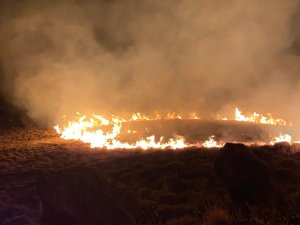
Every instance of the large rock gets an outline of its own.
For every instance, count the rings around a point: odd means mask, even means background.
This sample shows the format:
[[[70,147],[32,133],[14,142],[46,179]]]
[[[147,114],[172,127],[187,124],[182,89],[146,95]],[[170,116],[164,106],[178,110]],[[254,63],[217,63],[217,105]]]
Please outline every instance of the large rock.
[[[236,202],[241,203],[247,202],[250,203],[264,203],[271,199],[270,198],[272,194],[272,187],[270,178],[268,170],[265,164],[260,160],[252,153],[248,147],[242,144],[237,144],[227,143],[220,151],[219,155],[215,162],[215,171],[218,177],[228,189],[232,197]]]
[[[42,225],[120,225],[143,224],[143,213],[142,209],[138,203],[126,189],[120,185],[113,182],[102,176],[94,169],[85,167],[74,167],[69,169],[53,172],[47,172],[40,176],[37,183],[38,190],[42,203],[43,208],[42,221]]]

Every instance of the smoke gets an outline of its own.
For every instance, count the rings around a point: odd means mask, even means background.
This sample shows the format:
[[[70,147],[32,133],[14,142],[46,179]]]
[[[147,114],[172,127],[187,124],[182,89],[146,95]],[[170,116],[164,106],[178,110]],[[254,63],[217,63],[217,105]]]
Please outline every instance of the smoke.
[[[300,16],[298,0],[269,0],[265,1],[253,0],[192,0],[188,1],[172,0],[103,0],[82,1],[76,0],[50,1],[28,0],[18,1],[1,0],[0,11],[1,30],[0,35],[1,88],[6,97],[20,107],[26,109],[28,115],[37,121],[51,124],[64,113],[87,112],[95,112],[102,114],[133,112],[173,111],[180,112],[197,111],[200,115],[208,117],[219,112],[228,112],[238,105],[244,111],[270,112],[276,116],[288,118],[295,121],[299,119],[300,75]]]

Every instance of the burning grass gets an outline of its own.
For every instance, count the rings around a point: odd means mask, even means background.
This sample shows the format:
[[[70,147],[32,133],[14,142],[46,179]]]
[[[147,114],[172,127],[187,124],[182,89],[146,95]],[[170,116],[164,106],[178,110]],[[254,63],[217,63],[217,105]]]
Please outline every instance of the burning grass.
[[[61,124],[54,127],[59,136],[66,140],[79,140],[85,143],[89,143],[91,148],[121,149],[133,149],[138,148],[145,149],[156,148],[165,149],[169,148],[173,149],[177,149],[189,147],[222,147],[225,142],[214,140],[216,133],[212,133],[203,140],[198,137],[194,141],[187,140],[186,135],[182,133],[186,128],[175,132],[169,129],[167,134],[155,134],[149,127],[158,122],[161,129],[165,128],[166,122],[172,122],[181,120],[185,123],[196,122],[203,122],[197,114],[193,112],[186,116],[182,116],[173,112],[163,115],[156,113],[152,116],[147,116],[140,113],[134,113],[126,119],[119,116],[113,115],[108,119],[102,116],[93,113],[91,116],[82,115],[78,112],[76,118],[69,118],[65,115]],[[255,112],[248,116],[243,115],[240,110],[236,107],[234,118],[229,121],[249,123],[284,127],[292,124],[282,119],[274,119],[270,113],[265,116]],[[293,142],[291,135],[279,133],[279,134],[266,137],[258,142],[260,144],[273,143],[285,141],[291,143]],[[219,120],[228,121],[228,117],[223,117],[218,115],[214,121],[215,122]],[[257,143],[257,140],[251,141],[243,140],[246,144]],[[132,126],[136,122],[144,125],[142,128],[138,126]],[[238,141],[233,139],[232,141]]]
[[[268,224],[286,224],[290,224],[289,217],[295,219],[300,211],[299,190],[300,190],[299,177],[300,153],[285,153],[285,145],[270,147],[251,147],[255,155],[266,163],[271,172],[272,180],[280,190],[281,199],[291,207],[288,211],[279,204],[269,205],[270,209],[265,209],[263,215],[259,214],[260,206],[251,206],[251,213],[248,209],[240,211],[240,206],[235,205],[228,192],[216,177],[214,173],[214,161],[218,154],[216,149],[198,149],[174,150],[124,151],[107,151],[90,149],[88,145],[78,142],[61,140],[55,133],[43,130],[30,129],[26,130],[18,130],[1,131],[1,188],[1,206],[0,221],[9,221],[13,219],[19,221],[28,221],[32,224],[40,224],[42,210],[40,200],[35,188],[38,175],[41,171],[66,168],[76,165],[83,165],[90,168],[94,168],[107,177],[120,183],[134,195],[145,208],[154,213],[153,224],[182,224],[186,222],[202,224],[217,224],[210,221],[216,220],[214,207],[219,207],[221,202],[221,210],[228,212],[225,217],[218,213],[218,219],[249,220],[255,215],[255,220],[261,222],[276,221]]]

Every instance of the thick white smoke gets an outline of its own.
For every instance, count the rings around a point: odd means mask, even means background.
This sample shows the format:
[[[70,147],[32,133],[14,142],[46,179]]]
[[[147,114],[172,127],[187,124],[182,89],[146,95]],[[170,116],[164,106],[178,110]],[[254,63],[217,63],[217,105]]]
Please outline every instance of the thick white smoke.
[[[145,0],[81,1],[77,0],[49,1],[28,0],[20,1],[1,0],[1,30],[0,34],[2,81],[2,88],[7,97],[17,105],[26,109],[29,115],[38,121],[51,123],[65,113],[86,112],[92,111],[103,114],[139,111],[145,112],[160,111],[175,111],[180,112],[195,111],[205,116],[227,111],[239,106],[245,111],[271,112],[278,116],[297,121],[299,113],[300,84],[299,41],[299,6],[297,0],[269,0],[265,1],[253,0],[192,0],[188,1],[170,0]]]

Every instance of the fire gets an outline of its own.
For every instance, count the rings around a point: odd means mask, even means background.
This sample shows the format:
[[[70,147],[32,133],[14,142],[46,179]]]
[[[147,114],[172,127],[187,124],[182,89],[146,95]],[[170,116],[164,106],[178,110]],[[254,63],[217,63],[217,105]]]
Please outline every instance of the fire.
[[[200,117],[194,112],[190,113],[186,118],[174,112],[168,113],[165,116],[155,112],[153,117],[138,112],[133,114],[127,119],[114,115],[109,119],[108,119],[100,115],[93,114],[89,117],[85,115],[81,115],[77,113],[78,119],[67,121],[62,126],[58,125],[54,126],[54,128],[61,138],[68,140],[78,140],[90,144],[91,148],[120,149],[133,149],[137,148],[144,149],[155,148],[160,149],[164,149],[168,148],[173,149],[177,149],[195,146],[210,148],[214,147],[218,148],[223,146],[225,144],[216,141],[214,135],[210,136],[207,140],[201,143],[192,144],[187,142],[183,136],[175,136],[172,138],[157,137],[153,135],[143,138],[131,143],[120,140],[121,134],[137,134],[138,132],[134,130],[122,130],[123,123],[131,121],[170,120],[181,119],[200,120]],[[264,116],[255,112],[249,116],[246,116],[236,107],[234,119],[236,121],[241,121],[277,125],[292,125],[282,119],[274,119],[270,113]],[[284,142],[293,143],[291,135],[285,134],[281,134],[277,137],[273,137],[271,141],[265,143],[274,144],[280,142]],[[216,120],[228,120],[228,118],[217,115]],[[252,143],[244,143],[248,145]]]
[[[278,136],[273,138],[273,141],[272,139],[271,144],[279,143],[282,142],[286,142],[290,144],[294,143],[292,141],[292,136],[288,134],[281,134]],[[297,143],[296,141],[295,143]]]
[[[182,119],[182,117],[178,114],[177,114],[174,112],[170,113],[168,113],[166,117],[166,119],[170,120],[171,119]]]
[[[188,119],[197,120],[201,119],[200,118],[197,114],[196,112],[191,112],[189,115]]]
[[[284,126],[291,125],[293,124],[290,122],[285,121],[285,120],[280,118],[274,119],[272,115],[273,114],[268,113],[267,115],[263,115],[255,112],[249,115],[250,116],[246,116],[237,108],[235,108],[235,113],[234,118],[233,120],[237,121],[250,122],[263,124],[278,125]],[[218,114],[216,118],[218,120],[229,120],[228,117],[225,117]]]
[[[269,113],[265,116],[255,112],[251,115],[247,117],[248,116],[243,115],[241,111],[237,108],[235,110],[235,120],[238,121],[252,122],[264,124],[278,125],[282,125],[285,126],[289,124],[288,122],[282,119],[274,119],[270,113]]]
[[[101,116],[93,114],[91,118],[87,119],[87,116],[84,115],[79,118],[78,121],[69,121],[66,126],[62,128],[59,125],[53,126],[57,133],[61,135],[61,138],[68,140],[79,140],[85,143],[89,143],[92,149],[96,147],[110,149],[130,149],[139,148],[143,149],[156,148],[160,148],[164,149],[169,148],[175,149],[188,147],[183,136],[179,136],[166,140],[162,136],[158,139],[153,135],[145,138],[134,143],[129,143],[118,140],[118,136],[121,134],[122,128],[122,123],[128,121],[147,120],[151,120],[143,114],[139,113],[134,113],[129,120],[122,119],[116,116],[112,116],[112,120],[108,120]],[[102,126],[108,126],[108,125],[112,126],[111,130],[105,132],[104,129],[101,129]],[[176,119],[179,116],[175,114],[169,114]],[[136,131],[127,130],[127,133],[136,133]],[[98,128],[95,130],[93,129]]]
[[[209,137],[209,139],[203,142],[202,146],[206,148],[216,148],[223,147],[224,144],[223,143],[219,143],[213,139],[215,138],[213,135]]]
[[[131,120],[135,121],[140,120],[150,120],[147,116],[143,115],[142,114],[138,112],[139,113],[135,113],[133,115],[132,113]]]
[[[229,119],[226,117],[224,117],[219,114],[217,114],[216,120],[223,120],[227,121]]]

